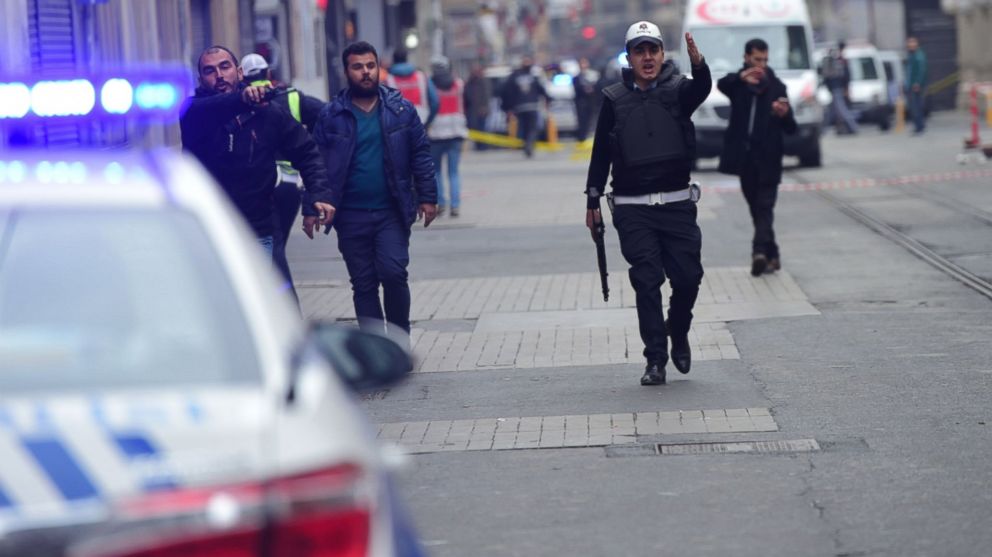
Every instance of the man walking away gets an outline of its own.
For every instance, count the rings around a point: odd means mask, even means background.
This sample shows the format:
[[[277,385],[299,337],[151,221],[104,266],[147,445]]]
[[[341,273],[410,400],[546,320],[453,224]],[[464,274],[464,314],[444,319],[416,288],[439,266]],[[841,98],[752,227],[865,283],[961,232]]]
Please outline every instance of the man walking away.
[[[573,78],[573,86],[575,94],[575,106],[578,122],[577,139],[580,143],[586,141],[599,108],[599,92],[596,85],[599,80],[599,73],[591,68],[588,59],[584,57],[579,60],[580,72]]]
[[[743,68],[737,72],[729,73],[718,81],[718,89],[730,99],[731,109],[729,124],[725,134],[719,168],[721,172],[739,176],[742,191],[748,204],[754,227],[751,274],[756,277],[767,271],[773,272],[781,268],[779,249],[773,231],[773,212],[782,173],[783,133],[795,133],[797,125],[789,106],[786,86],[768,65],[769,49],[765,40],[756,38],[746,42]]]
[[[832,122],[838,135],[857,134],[858,126],[854,117],[847,104],[849,95],[848,91],[851,78],[848,63],[843,54],[845,44],[840,42],[837,49],[830,49],[822,71],[824,82],[831,94],[832,100],[826,118],[825,128]]]
[[[643,20],[628,27],[625,45],[634,80],[616,83],[603,90],[605,98],[597,122],[586,187],[587,201],[586,223],[595,236],[595,229],[602,221],[600,202],[612,165],[614,216],[622,253],[630,265],[629,277],[636,294],[638,322],[647,362],[641,385],[665,384],[668,356],[667,335],[672,339],[671,357],[679,372],[690,372],[691,354],[688,339],[694,305],[703,275],[701,260],[701,233],[696,221],[698,188],[690,183],[690,170],[695,158],[695,130],[690,117],[711,92],[710,71],[689,32],[685,36],[693,79],[685,79],[672,62],[665,60],[662,35],[656,25]],[[667,324],[664,318],[660,288],[667,276],[672,288]]]
[[[524,142],[524,153],[527,158],[532,157],[534,148],[538,133],[538,122],[540,102],[543,98],[546,103],[550,98],[538,76],[534,73],[533,58],[529,55],[525,55],[522,59],[520,67],[513,71],[504,84],[500,96],[503,110],[508,114],[514,115],[518,122],[520,136]]]
[[[194,97],[187,101],[180,123],[183,148],[194,155],[218,182],[255,232],[259,242],[271,256],[273,251],[274,215],[273,193],[277,180],[276,154],[286,158],[302,175],[306,190],[302,206],[303,214],[318,222],[328,222],[334,213],[326,171],[315,143],[304,127],[287,112],[265,101],[268,86],[245,86],[241,69],[233,52],[222,46],[212,46],[205,49],[198,59],[199,86]]]
[[[421,121],[425,126],[429,126],[437,112],[439,104],[436,90],[434,86],[423,72],[415,68],[408,60],[408,54],[406,50],[398,49],[393,54],[393,63],[389,70],[389,75],[384,81],[386,85],[395,89],[414,106]]]
[[[432,66],[432,81],[438,91],[439,101],[439,109],[437,115],[428,129],[428,135],[431,141],[431,151],[437,178],[438,190],[438,216],[443,215],[447,204],[442,176],[442,159],[447,159],[447,172],[450,191],[450,217],[458,217],[460,209],[460,185],[459,162],[464,140],[468,135],[467,122],[464,103],[464,83],[452,75],[448,60],[444,59],[436,61]]]
[[[490,113],[490,104],[492,97],[492,87],[488,80],[485,76],[481,64],[473,63],[469,78],[465,84],[464,103],[469,128],[484,132],[488,130],[486,123]],[[483,150],[487,147],[484,143],[475,142],[475,150]]]
[[[299,173],[281,154],[277,164],[278,181],[273,194],[273,201],[275,206],[273,232],[273,259],[284,279],[284,288],[292,293],[293,297],[298,301],[286,255],[286,247],[291,229],[301,206],[302,197],[300,189],[302,185]],[[288,113],[298,122],[302,123],[308,131],[312,131],[318,115],[325,103],[321,100],[304,94],[296,89],[279,83],[274,80],[267,61],[260,54],[252,53],[244,56],[241,62],[241,67],[245,83],[250,86],[259,86],[277,89],[280,94],[276,95],[271,102]]]
[[[919,46],[917,38],[912,36],[907,38],[906,81],[906,93],[911,117],[914,122],[914,134],[922,134],[925,128],[925,98],[928,67],[925,53]]]
[[[356,315],[362,329],[383,332],[383,314],[393,330],[401,330],[407,343],[409,333],[410,292],[408,283],[409,243],[412,225],[420,214],[427,227],[436,217],[437,186],[428,138],[412,104],[397,91],[380,85],[378,78],[378,53],[368,42],[356,42],[341,53],[348,84],[321,112],[314,134],[328,169],[332,201],[339,209],[333,219],[339,246],[350,276]],[[317,219],[304,217],[304,231],[311,239]],[[380,285],[385,293],[381,304],[379,297]]]

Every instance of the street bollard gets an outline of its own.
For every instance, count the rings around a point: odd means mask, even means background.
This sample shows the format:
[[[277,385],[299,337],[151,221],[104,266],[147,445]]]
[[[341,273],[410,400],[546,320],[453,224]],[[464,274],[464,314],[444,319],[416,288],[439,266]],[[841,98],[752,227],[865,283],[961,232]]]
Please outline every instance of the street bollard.
[[[507,135],[512,138],[518,137],[518,121],[514,114],[507,114]]]
[[[901,95],[899,95],[896,100],[895,109],[895,116],[894,133],[902,133],[905,129],[905,111],[906,113],[905,98]]]
[[[547,117],[547,125],[546,123],[547,131],[547,142],[552,145],[557,144],[558,142],[558,132],[556,122],[553,116],[549,114]]]
[[[981,146],[981,143],[979,133],[979,124],[977,92],[977,84],[972,84],[970,92],[971,131],[971,135],[970,138],[966,139],[966,147],[973,148],[977,148]]]

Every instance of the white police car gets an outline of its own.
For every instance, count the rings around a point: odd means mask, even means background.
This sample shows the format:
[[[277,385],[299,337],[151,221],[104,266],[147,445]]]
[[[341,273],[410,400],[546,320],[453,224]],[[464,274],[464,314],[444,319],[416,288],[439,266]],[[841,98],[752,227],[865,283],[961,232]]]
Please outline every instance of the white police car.
[[[384,386],[402,377],[410,368],[409,356],[390,340],[328,325],[304,326],[289,300],[281,294],[270,263],[210,177],[196,162],[179,153],[13,151],[0,154],[0,555],[143,556],[373,556],[420,555],[420,549],[396,501],[387,471],[390,458],[374,443],[375,434],[356,403],[353,391]]]

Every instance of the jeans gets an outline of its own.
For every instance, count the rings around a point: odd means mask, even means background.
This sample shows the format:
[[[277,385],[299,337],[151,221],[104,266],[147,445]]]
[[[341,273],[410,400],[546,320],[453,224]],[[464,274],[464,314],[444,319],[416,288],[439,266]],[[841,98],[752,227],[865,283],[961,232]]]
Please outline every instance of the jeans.
[[[703,275],[701,260],[701,232],[696,222],[697,208],[693,201],[683,201],[659,206],[637,205],[617,205],[614,214],[614,224],[618,231],[622,255],[630,265],[629,278],[634,289],[640,335],[645,347],[643,354],[648,361],[663,366],[668,362],[667,333],[679,338],[688,334],[693,316],[692,311]],[[667,277],[671,282],[672,293],[668,313],[668,331],[665,324],[660,287]]]
[[[779,250],[775,240],[773,225],[774,218],[773,211],[777,200],[778,184],[770,184],[759,182],[760,172],[755,163],[749,162],[745,166],[740,176],[741,189],[748,204],[754,228],[754,234],[752,244],[752,255],[763,254],[769,258],[779,258]]]
[[[431,152],[434,162],[438,188],[438,206],[444,206],[448,205],[445,194],[444,181],[442,177],[442,159],[447,157],[447,172],[450,189],[450,208],[460,208],[460,185],[459,164],[463,142],[463,138],[452,138],[454,139],[435,140],[431,142]]]
[[[857,133],[859,129],[853,114],[847,106],[844,89],[840,88],[831,89],[832,100],[828,114],[828,122],[831,122],[839,129],[841,122],[850,133]]]
[[[925,119],[924,96],[922,90],[914,92],[910,89],[907,94],[908,98],[908,106],[911,117],[914,124],[914,131],[918,133],[923,131],[925,127]]]
[[[473,130],[483,131],[483,132],[487,131],[487,127],[486,123],[489,115],[470,114],[467,118],[468,122],[468,127]],[[477,151],[487,150],[489,146],[480,142],[474,142],[474,149]]]
[[[292,227],[300,210],[301,202],[301,194],[295,183],[281,183],[274,189],[273,198],[275,207],[273,221],[274,225],[272,255],[274,264],[280,272],[284,280],[282,289],[290,291],[294,298],[298,300],[286,255],[286,247]]]
[[[265,250],[266,254],[271,257],[273,253],[273,236],[268,236],[258,237],[257,241],[261,247]]]
[[[382,318],[409,334],[410,328],[409,316],[411,299],[408,282],[409,246],[410,230],[397,210],[390,208],[381,210],[340,209],[336,212],[333,224],[338,236],[338,246],[346,265],[352,286],[354,306],[359,325],[364,330],[385,333]],[[380,304],[379,292],[380,284],[383,290],[383,300]]]

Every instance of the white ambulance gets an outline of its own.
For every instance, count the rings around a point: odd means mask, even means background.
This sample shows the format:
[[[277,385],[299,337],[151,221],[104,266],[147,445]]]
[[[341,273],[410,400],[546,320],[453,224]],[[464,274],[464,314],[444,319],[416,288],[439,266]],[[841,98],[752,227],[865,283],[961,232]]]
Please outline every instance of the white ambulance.
[[[819,166],[821,161],[820,136],[822,109],[816,98],[817,80],[816,65],[812,55],[812,28],[805,0],[689,0],[683,23],[683,31],[691,32],[713,75],[713,92],[693,116],[697,135],[697,153],[699,158],[719,157],[722,147],[723,133],[727,126],[730,112],[729,99],[717,90],[716,83],[725,74],[741,70],[745,43],[752,38],[761,38],[769,44],[769,65],[786,85],[799,128],[796,134],[786,136],[785,151],[787,155],[798,156],[801,166]],[[680,65],[688,73],[690,66],[685,54]]]

